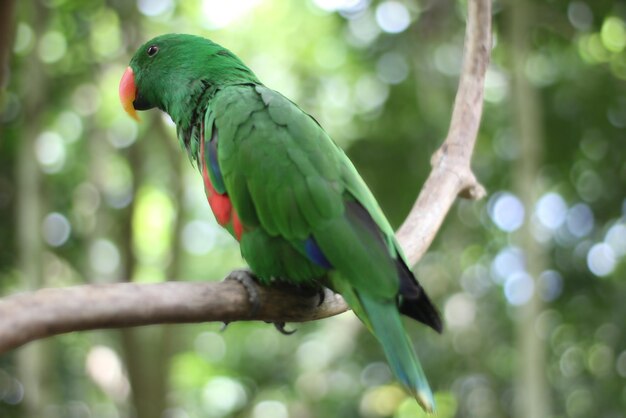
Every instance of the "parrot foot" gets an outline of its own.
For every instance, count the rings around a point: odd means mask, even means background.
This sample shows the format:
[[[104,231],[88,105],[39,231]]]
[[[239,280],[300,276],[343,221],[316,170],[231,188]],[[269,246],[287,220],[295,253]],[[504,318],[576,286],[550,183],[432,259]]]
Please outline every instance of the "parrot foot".
[[[259,311],[261,302],[259,292],[257,288],[259,285],[254,276],[249,270],[236,270],[227,276],[225,280],[232,280],[236,281],[242,285],[248,294],[248,300],[251,305],[251,309],[249,315],[253,319]],[[303,288],[290,286],[283,282],[272,277],[271,282],[288,288],[298,289],[301,292],[307,293],[311,296],[311,290],[313,295],[317,293],[319,299],[317,307],[319,306],[325,301],[325,290],[323,287],[317,288]],[[285,328],[285,322],[280,321],[278,322],[265,321],[273,324],[276,329],[283,335],[291,335],[297,331],[296,329],[289,330]],[[221,331],[225,330],[229,324],[228,322],[224,322]]]
[[[251,272],[247,270],[234,270],[231,274],[227,276],[225,280],[232,280],[236,281],[242,285],[246,291],[248,295],[248,300],[251,304],[251,308],[249,316],[254,317],[258,312],[260,308],[260,300],[259,293],[257,289],[258,285]],[[229,324],[225,323],[224,329]]]
[[[282,334],[285,335],[291,335],[293,334],[298,330],[296,329],[289,330],[285,329],[285,322],[273,322],[274,327]]]

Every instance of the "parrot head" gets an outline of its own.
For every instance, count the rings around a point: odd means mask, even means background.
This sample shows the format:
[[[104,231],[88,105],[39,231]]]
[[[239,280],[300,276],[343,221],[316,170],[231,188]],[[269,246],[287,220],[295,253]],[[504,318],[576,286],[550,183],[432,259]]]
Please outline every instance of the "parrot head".
[[[253,72],[247,67],[231,52],[207,39],[197,36],[182,34],[166,34],[154,38],[142,45],[135,53],[122,77],[119,87],[120,100],[125,111],[134,119],[139,120],[136,110],[147,110],[156,107],[168,113],[176,123],[185,115],[192,115],[196,104],[194,100],[208,88],[218,88],[227,84],[242,83],[260,83]]]

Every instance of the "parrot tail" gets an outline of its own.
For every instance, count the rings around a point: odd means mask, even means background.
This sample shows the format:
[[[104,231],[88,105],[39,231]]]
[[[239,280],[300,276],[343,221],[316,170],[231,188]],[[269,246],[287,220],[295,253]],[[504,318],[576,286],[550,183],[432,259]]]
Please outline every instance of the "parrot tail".
[[[400,382],[426,412],[433,413],[435,408],[433,395],[423,370],[405,330],[397,307],[393,302],[387,303],[372,299],[365,295],[359,295],[359,299],[370,323],[371,329],[381,344],[393,373]]]

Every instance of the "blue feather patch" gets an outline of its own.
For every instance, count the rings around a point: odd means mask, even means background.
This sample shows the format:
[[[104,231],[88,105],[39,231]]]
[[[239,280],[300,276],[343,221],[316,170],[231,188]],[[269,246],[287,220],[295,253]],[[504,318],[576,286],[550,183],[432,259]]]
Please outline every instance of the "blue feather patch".
[[[309,236],[304,242],[304,248],[306,253],[309,260],[322,267],[328,269],[332,269],[333,267],[324,254],[313,237]]]
[[[223,194],[226,192],[224,183],[222,175],[219,166],[217,157],[217,153],[218,135],[217,128],[213,125],[211,138],[205,150],[205,157],[209,162],[208,166],[211,177],[212,182],[214,187],[218,193]]]

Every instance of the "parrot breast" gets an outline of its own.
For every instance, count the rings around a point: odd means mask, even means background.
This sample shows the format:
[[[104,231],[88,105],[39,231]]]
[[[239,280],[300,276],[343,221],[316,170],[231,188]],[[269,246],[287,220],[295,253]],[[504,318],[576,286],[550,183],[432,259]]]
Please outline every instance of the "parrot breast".
[[[202,174],[206,196],[212,211],[218,223],[222,226],[228,229],[232,228],[233,235],[239,242],[243,234],[243,226],[237,213],[233,207],[230,199],[227,193],[220,194],[213,185],[209,173],[205,154],[204,121],[201,128],[200,151],[200,158]]]

